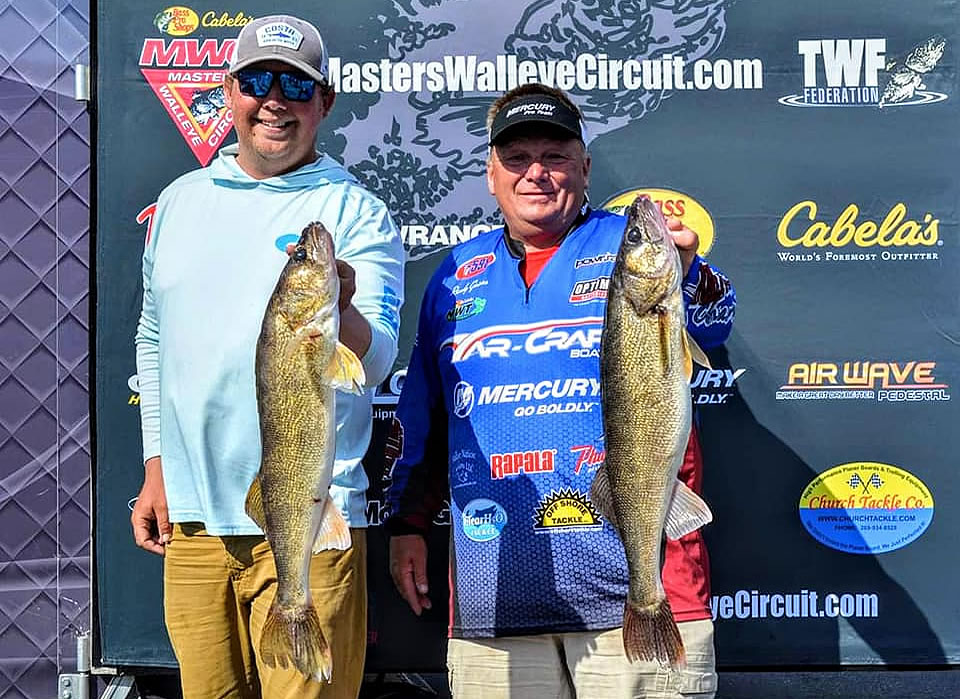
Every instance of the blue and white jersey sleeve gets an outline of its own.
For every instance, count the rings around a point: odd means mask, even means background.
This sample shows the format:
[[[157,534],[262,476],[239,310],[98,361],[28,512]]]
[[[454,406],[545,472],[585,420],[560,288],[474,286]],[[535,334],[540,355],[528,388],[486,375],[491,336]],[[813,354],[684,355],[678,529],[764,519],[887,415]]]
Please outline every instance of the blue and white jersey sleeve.
[[[698,255],[694,260],[683,282],[683,292],[686,309],[687,327],[690,334],[702,349],[708,349],[722,345],[728,338],[732,329],[736,306],[736,294],[733,285],[723,273]]]

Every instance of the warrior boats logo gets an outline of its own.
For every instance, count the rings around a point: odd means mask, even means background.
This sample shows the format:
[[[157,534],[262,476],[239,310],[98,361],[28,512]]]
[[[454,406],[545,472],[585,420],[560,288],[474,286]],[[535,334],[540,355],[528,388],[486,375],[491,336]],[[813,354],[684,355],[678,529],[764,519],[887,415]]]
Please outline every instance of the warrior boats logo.
[[[888,44],[886,38],[849,38],[800,40],[796,43],[802,66],[803,92],[779,98],[781,104],[794,107],[891,107],[925,105],[943,101],[949,98],[947,94],[929,89],[928,84],[945,84],[948,78],[935,75],[935,70],[945,51],[947,41],[941,36],[935,35],[911,47],[905,54],[892,58],[887,57]]]
[[[145,38],[139,59],[142,74],[177,126],[186,143],[202,166],[208,164],[233,127],[233,113],[227,108],[223,91],[225,70],[233,51],[235,40],[199,39],[174,38],[168,41],[161,38]]]

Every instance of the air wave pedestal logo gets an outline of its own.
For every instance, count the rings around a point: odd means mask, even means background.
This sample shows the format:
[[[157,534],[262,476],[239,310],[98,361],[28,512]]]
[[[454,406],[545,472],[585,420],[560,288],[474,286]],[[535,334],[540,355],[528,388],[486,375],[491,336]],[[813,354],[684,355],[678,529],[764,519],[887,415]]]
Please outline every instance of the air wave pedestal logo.
[[[919,402],[942,402],[951,400],[948,385],[936,376],[937,361],[869,361],[820,362],[799,362],[791,364],[787,371],[787,381],[776,393],[776,400],[820,401],[825,400],[867,400],[890,403]]]
[[[803,525],[811,536],[823,545],[841,551],[858,554],[884,553],[904,547],[922,535],[932,521],[934,508],[933,498],[927,486],[916,476],[894,465],[872,462],[856,462],[838,465],[815,477],[804,491],[799,501],[799,514]]]
[[[225,72],[234,48],[235,40],[199,39],[176,38],[169,40],[158,38],[145,38],[139,59],[141,71],[154,93],[163,105],[190,149],[201,165],[207,165],[232,129],[234,116],[225,104],[223,83]]]
[[[706,209],[690,195],[674,190],[658,188],[636,188],[616,195],[601,205],[602,209],[622,215],[638,195],[646,195],[658,206],[665,217],[677,217],[686,226],[697,233],[699,239],[698,254],[706,256],[714,244],[715,230],[712,218]]]
[[[886,38],[843,38],[799,40],[796,45],[802,68],[802,92],[781,97],[778,101],[785,106],[798,107],[891,107],[925,105],[943,101],[949,98],[947,94],[930,88],[948,85],[949,76],[939,76],[936,70],[947,46],[943,36],[935,35],[913,46],[902,55],[887,57],[888,45]]]

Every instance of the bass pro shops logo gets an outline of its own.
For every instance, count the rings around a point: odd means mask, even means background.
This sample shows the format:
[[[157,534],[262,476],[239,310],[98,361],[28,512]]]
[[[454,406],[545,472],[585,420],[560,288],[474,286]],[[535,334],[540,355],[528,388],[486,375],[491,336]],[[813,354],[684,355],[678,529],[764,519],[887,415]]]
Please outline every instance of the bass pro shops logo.
[[[177,127],[187,145],[201,165],[207,165],[232,129],[233,117],[225,102],[223,91],[224,74],[234,48],[235,40],[173,38],[169,40],[161,38],[144,38],[139,61],[141,72]]]
[[[886,38],[851,38],[798,40],[797,46],[802,68],[803,92],[782,97],[778,101],[785,106],[800,107],[875,107],[911,106],[930,104],[946,100],[949,95],[929,88],[947,83],[948,77],[936,75],[935,70],[944,53],[946,42],[942,36],[934,35],[910,48],[902,55],[892,58],[887,57],[888,44]]]

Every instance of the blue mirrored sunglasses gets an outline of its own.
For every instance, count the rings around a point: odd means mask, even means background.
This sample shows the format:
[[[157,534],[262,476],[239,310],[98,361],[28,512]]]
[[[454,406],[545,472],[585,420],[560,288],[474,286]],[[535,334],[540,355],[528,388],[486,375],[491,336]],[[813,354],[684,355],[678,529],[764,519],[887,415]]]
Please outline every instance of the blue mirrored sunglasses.
[[[241,93],[259,98],[263,98],[268,95],[274,83],[275,79],[279,79],[281,92],[288,101],[307,102],[312,98],[317,84],[314,79],[300,72],[278,71],[259,69],[246,68],[238,71],[235,75]]]

